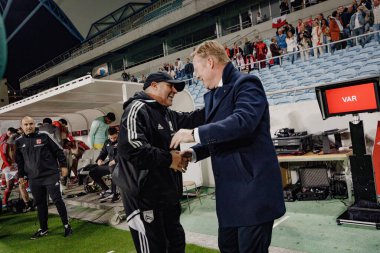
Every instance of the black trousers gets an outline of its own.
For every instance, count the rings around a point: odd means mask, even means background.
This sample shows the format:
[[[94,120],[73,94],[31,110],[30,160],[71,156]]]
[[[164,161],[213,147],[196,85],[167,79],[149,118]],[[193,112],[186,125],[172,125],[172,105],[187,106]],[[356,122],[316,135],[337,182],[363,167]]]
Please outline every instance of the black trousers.
[[[141,211],[140,215],[145,231],[145,235],[131,228],[130,229],[135,247],[138,253],[185,253],[185,234],[182,226],[180,222],[181,207],[179,203],[174,205],[152,210]]]
[[[111,172],[111,170],[109,166],[107,165],[102,165],[93,168],[90,170],[89,175],[104,191],[108,190],[109,188],[103,180],[102,177],[110,174]],[[116,193],[116,186],[112,181],[111,188],[112,193]]]
[[[254,226],[244,227],[223,228],[219,228],[218,235],[218,245],[221,253],[268,253],[268,249],[270,245],[271,241],[272,233],[273,221]]]
[[[40,227],[43,231],[48,229],[48,202],[48,197],[47,193],[53,201],[57,209],[63,224],[64,225],[68,224],[68,219],[66,207],[61,195],[60,188],[60,184],[58,180],[56,183],[46,184],[40,184],[42,183],[30,180],[29,185],[37,208]]]

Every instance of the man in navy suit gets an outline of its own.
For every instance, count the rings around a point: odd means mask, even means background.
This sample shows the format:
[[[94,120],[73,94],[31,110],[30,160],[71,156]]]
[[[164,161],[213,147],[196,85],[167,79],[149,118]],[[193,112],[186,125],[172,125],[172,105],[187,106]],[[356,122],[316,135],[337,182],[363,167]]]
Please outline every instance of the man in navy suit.
[[[182,142],[198,142],[191,149],[185,152],[192,153],[192,161],[198,161],[211,156],[216,186],[216,209],[219,225],[218,243],[221,253],[234,252],[244,253],[253,252],[267,253],[271,240],[273,221],[285,214],[285,207],[282,190],[281,175],[277,158],[270,134],[270,124],[269,107],[261,81],[255,76],[241,73],[235,69],[229,60],[222,45],[215,41],[206,41],[198,46],[192,54],[196,77],[203,82],[204,86],[211,91],[204,95],[206,116],[205,124],[195,129],[181,129],[173,137],[170,147],[175,148]]]

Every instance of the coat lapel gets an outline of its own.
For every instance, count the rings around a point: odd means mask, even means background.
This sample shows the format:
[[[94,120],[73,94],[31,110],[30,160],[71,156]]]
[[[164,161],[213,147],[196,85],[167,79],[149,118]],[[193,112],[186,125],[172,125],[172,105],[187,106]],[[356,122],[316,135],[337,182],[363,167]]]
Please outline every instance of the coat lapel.
[[[206,111],[209,111],[209,113],[206,113],[206,121],[214,114],[216,110],[219,106],[223,100],[225,96],[229,93],[232,87],[231,85],[223,85],[222,87],[218,88],[216,93],[213,98],[212,94],[214,94],[211,91],[208,99],[213,99],[212,104],[212,108],[210,108]],[[211,101],[209,101],[209,106],[211,103]],[[212,110],[210,111],[208,110]]]

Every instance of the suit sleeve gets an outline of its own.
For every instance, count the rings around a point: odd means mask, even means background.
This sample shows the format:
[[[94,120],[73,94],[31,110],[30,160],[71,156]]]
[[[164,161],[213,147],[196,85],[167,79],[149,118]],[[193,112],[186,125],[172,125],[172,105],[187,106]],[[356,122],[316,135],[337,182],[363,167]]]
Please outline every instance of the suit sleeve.
[[[47,136],[47,144],[54,157],[58,160],[60,167],[66,167],[68,166],[67,162],[66,157],[61,146],[48,134],[46,134]]]
[[[208,147],[205,145],[197,144],[197,145],[190,147],[194,150],[196,157],[194,158],[196,158],[195,162],[197,162],[204,159],[208,158],[210,155],[210,153]]]
[[[204,109],[199,109],[189,113],[171,111],[171,114],[174,119],[177,123],[179,129],[183,128],[188,129],[192,129],[204,124],[205,120],[205,109],[203,108]]]
[[[172,161],[171,155],[169,151],[151,145],[147,137],[147,130],[145,126],[149,125],[149,119],[143,103],[139,101],[135,101],[124,113],[121,124],[121,130],[119,135],[118,150],[118,156],[126,159],[133,164],[134,167],[143,170],[152,170],[162,168],[168,168]]]
[[[20,148],[20,144],[17,140],[16,142],[16,148],[15,161],[17,165],[18,170],[18,174],[19,178],[24,178],[24,176],[26,176],[25,170],[24,168],[25,164],[23,154],[21,152]]]
[[[243,138],[251,135],[259,124],[264,113],[268,105],[263,87],[260,80],[252,76],[245,76],[237,80],[233,101],[234,104],[231,104],[234,108],[231,114],[222,120],[204,125],[199,127],[199,136],[202,144],[213,144],[231,141]]]

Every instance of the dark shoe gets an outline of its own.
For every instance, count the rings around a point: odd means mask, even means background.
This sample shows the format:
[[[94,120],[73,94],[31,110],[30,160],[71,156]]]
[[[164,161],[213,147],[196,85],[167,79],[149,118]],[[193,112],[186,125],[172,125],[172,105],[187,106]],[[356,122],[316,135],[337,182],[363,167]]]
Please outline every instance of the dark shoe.
[[[112,202],[114,203],[115,202],[119,200],[120,200],[120,194],[119,193],[115,193],[112,198],[111,201]]]
[[[42,229],[39,229],[37,232],[32,235],[30,239],[34,240],[42,237],[47,235],[48,234],[48,230],[43,231]]]
[[[64,237],[67,237],[72,235],[73,233],[73,231],[70,225],[68,225],[68,226],[64,228]]]

